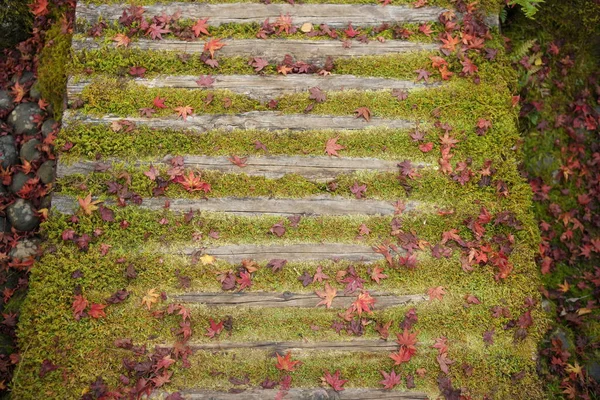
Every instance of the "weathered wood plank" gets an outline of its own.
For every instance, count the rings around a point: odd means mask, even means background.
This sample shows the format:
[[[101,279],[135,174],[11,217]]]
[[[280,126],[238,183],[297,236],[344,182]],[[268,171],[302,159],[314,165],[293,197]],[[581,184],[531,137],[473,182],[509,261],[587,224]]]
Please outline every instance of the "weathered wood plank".
[[[309,88],[318,87],[324,91],[361,90],[413,90],[439,86],[438,83],[427,84],[401,80],[373,77],[358,77],[351,75],[338,75],[322,76],[315,74],[304,74],[300,75],[214,75],[214,82],[209,89],[229,90],[264,102],[288,94],[303,92],[307,92]],[[198,76],[184,75],[178,76],[162,75],[151,79],[139,78],[123,80],[126,82],[132,80],[137,84],[152,88],[180,88],[202,90],[207,90],[197,85]],[[75,98],[94,80],[78,77],[69,79],[67,87],[67,94],[69,99]]]
[[[293,25],[300,25],[309,22],[315,25],[327,24],[331,27],[346,27],[350,21],[355,26],[373,26],[385,23],[417,23],[437,21],[439,15],[448,10],[440,7],[429,7],[415,8],[408,6],[386,6],[359,4],[276,4],[238,3],[220,4],[171,2],[167,4],[157,4],[145,6],[144,17],[149,18],[163,14],[171,15],[180,11],[182,18],[195,20],[202,18],[209,18],[208,26],[217,26],[230,23],[261,23],[269,17],[273,22],[281,15],[291,15]],[[92,24],[101,19],[105,21],[117,21],[130,4],[102,5],[78,4],[76,11],[77,20],[84,20]]]
[[[334,260],[343,260],[359,262],[372,262],[384,259],[382,255],[373,251],[371,247],[363,245],[353,244],[327,243],[304,243],[302,244],[276,245],[227,245],[207,248],[202,251],[202,253],[211,255],[219,259],[232,263],[238,263],[245,259],[251,259],[259,262],[266,261],[276,258],[285,259],[289,261],[300,261],[323,260],[327,259]],[[189,256],[198,254],[199,250],[197,247],[184,247],[174,251],[175,253]]]
[[[285,399],[298,400],[428,400],[427,394],[419,392],[404,392],[396,390],[366,389],[368,388],[349,388],[340,392],[336,392],[330,389],[318,388],[310,389],[293,388],[286,392]],[[193,400],[270,400],[274,398],[277,392],[275,390],[253,389],[249,389],[240,393],[232,393],[202,390],[185,390],[181,392],[185,399]]]
[[[260,57],[270,62],[280,62],[287,53],[296,60],[318,64],[324,62],[328,56],[334,58],[344,58],[362,56],[371,56],[420,51],[436,51],[440,45],[419,43],[395,40],[388,40],[384,42],[374,41],[367,43],[362,43],[353,39],[351,48],[344,47],[340,41],[313,40],[257,39],[247,39],[231,40],[223,39],[225,46],[216,53],[216,57]],[[170,51],[181,53],[197,54],[204,52],[204,41],[189,42],[177,40],[166,40],[156,41],[141,39],[130,43],[129,48],[143,50]],[[103,43],[89,38],[83,39],[74,39],[72,43],[73,50],[77,51],[97,49],[103,47]]]
[[[170,210],[176,212],[200,211],[229,213],[237,215],[255,216],[260,215],[279,215],[283,216],[302,215],[306,216],[323,215],[394,215],[395,208],[392,202],[366,199],[357,200],[333,196],[324,195],[305,198],[287,199],[258,197],[238,198],[229,197],[219,198],[197,199],[169,198],[162,197],[152,198],[144,198],[139,207],[150,210],[163,210],[167,199],[170,203]],[[76,212],[79,206],[75,198],[68,196],[55,195],[52,202],[52,206],[62,213],[69,214]],[[405,212],[409,212],[415,209],[420,203],[416,202],[407,202]],[[104,203],[112,206],[115,201],[109,200]]]
[[[225,306],[237,306],[271,308],[289,307],[308,308],[313,308],[322,300],[314,293],[293,293],[289,292],[277,293],[251,292],[227,293],[222,292],[214,293],[201,293],[188,293],[180,295],[171,296],[172,299],[178,302],[191,303],[200,303],[210,306],[220,307]],[[406,295],[402,296],[391,294],[371,292],[371,296],[377,299],[373,309],[382,309],[402,305],[417,303],[428,300],[426,295]],[[348,295],[343,292],[339,292],[337,296],[333,299],[332,308],[346,309],[357,299],[357,293],[352,295]]]
[[[291,341],[275,342],[271,341],[251,342],[222,342],[200,343],[187,343],[193,350],[208,351],[226,351],[244,349],[248,349],[263,350],[269,352],[282,354],[288,351],[314,350],[325,351],[364,352],[392,352],[397,350],[399,346],[394,340],[389,341],[366,339],[352,339],[354,340],[325,342],[313,341]]]
[[[231,162],[228,156],[203,156],[185,155],[183,159],[183,167],[202,170],[218,171],[222,173],[245,174],[249,176],[260,176],[272,179],[277,179],[289,174],[296,174],[313,181],[325,181],[333,179],[341,174],[349,174],[359,171],[384,172],[398,172],[398,161],[384,160],[372,158],[351,158],[320,156],[248,156],[245,162],[246,166],[241,168]],[[100,168],[104,170],[107,165],[124,162],[118,159],[108,159],[102,161],[80,160],[67,164],[59,161],[57,168],[57,177],[61,178],[74,174],[87,175],[96,171]],[[170,157],[148,161],[138,161],[127,163],[131,166],[142,167],[163,165],[168,166]],[[416,168],[435,168],[429,164],[421,163],[412,163]]]
[[[217,26],[229,23],[261,23],[268,18],[275,19],[282,15],[290,14],[294,26],[309,22],[317,25],[325,23],[332,27],[345,27],[350,21],[356,26],[373,26],[385,23],[417,23],[437,21],[439,15],[448,10],[437,7],[429,7],[415,8],[408,6],[386,6],[359,4],[274,4],[239,3],[221,4],[172,2],[168,4],[157,4],[145,6],[145,14],[147,18],[164,14],[171,15],[181,11],[182,18],[189,19],[209,18],[209,26]],[[90,23],[95,23],[101,18],[106,21],[117,21],[129,4],[105,5],[93,5],[80,3],[77,7],[76,14],[77,20],[84,20]],[[491,15],[485,19],[489,26],[499,26],[498,15]],[[458,12],[459,18],[463,16]]]
[[[63,115],[63,127],[75,122],[79,122],[93,125],[106,124],[125,119],[139,125],[143,125],[155,129],[178,129],[199,132],[204,132],[217,129],[231,130],[236,129],[289,130],[333,129],[346,130],[357,130],[372,127],[383,127],[393,129],[410,129],[416,127],[414,122],[398,119],[389,119],[374,117],[368,122],[351,116],[338,116],[303,114],[284,114],[266,111],[255,111],[238,114],[205,114],[188,116],[186,121],[172,117],[160,118],[151,118],[133,117],[121,118],[108,115],[98,118],[68,110]]]

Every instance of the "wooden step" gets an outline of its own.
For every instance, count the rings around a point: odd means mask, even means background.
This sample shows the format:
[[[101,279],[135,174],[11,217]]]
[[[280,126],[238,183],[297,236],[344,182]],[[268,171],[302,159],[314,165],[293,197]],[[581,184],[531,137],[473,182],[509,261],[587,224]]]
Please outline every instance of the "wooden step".
[[[199,87],[196,81],[200,78],[197,76],[183,75],[179,76],[163,75],[150,79],[139,78],[133,79],[126,79],[123,83],[132,80],[137,84],[152,88],[179,88],[203,90],[214,89],[229,90],[263,102],[288,94],[307,92],[310,88],[317,87],[326,92],[348,90],[414,90],[440,86],[439,83],[426,84],[394,79],[371,77],[358,77],[351,75],[338,75],[322,76],[315,74],[297,74],[288,76],[278,75],[213,75],[214,83],[208,88]],[[84,90],[94,80],[79,77],[69,79],[67,87],[68,98],[72,100]]]
[[[397,390],[387,390],[363,388],[349,388],[339,392],[336,392],[330,389],[318,388],[291,388],[283,399],[296,400],[426,400],[429,398],[426,393],[416,392],[405,392]],[[272,400],[277,393],[277,390],[254,389],[249,389],[242,392],[237,392],[233,393],[203,390],[186,390],[179,392],[188,400]]]
[[[366,199],[349,199],[336,196],[321,195],[306,198],[286,199],[259,197],[237,198],[231,197],[199,199],[169,198],[164,197],[144,198],[139,207],[145,209],[155,211],[164,210],[165,202],[169,202],[171,211],[184,213],[189,211],[222,212],[236,215],[251,216],[267,215],[288,216],[298,215],[305,216],[330,215],[392,215],[396,212],[392,202]],[[73,214],[78,210],[79,206],[76,198],[62,195],[55,195],[51,205],[63,214]],[[405,202],[405,213],[416,209],[421,203],[415,201]],[[115,205],[114,200],[106,200],[105,205]]]
[[[439,44],[429,44],[395,40],[388,40],[384,42],[374,41],[367,43],[362,43],[356,40],[351,40],[351,47],[347,48],[340,41],[326,40],[246,39],[233,40],[223,39],[225,46],[215,53],[215,57],[259,57],[271,62],[281,62],[287,53],[296,60],[319,64],[324,62],[329,55],[334,59],[364,56],[386,55],[399,53],[423,51],[435,51],[439,49]],[[180,53],[198,54],[204,52],[204,41],[189,42],[178,40],[167,40],[155,41],[144,39],[140,39],[129,44],[130,49],[161,51],[170,51]],[[104,46],[104,42],[98,41],[91,38],[74,39],[72,43],[73,50],[77,51],[98,49]]]
[[[384,256],[374,251],[370,246],[355,244],[331,243],[303,243],[301,244],[273,245],[229,245],[210,247],[202,250],[201,253],[212,255],[218,260],[226,261],[232,264],[238,263],[245,259],[250,259],[259,262],[269,261],[275,258],[284,259],[290,261],[335,260],[342,260],[367,263],[382,260]],[[172,252],[177,254],[190,256],[199,254],[200,249],[197,247],[182,247]]]
[[[269,352],[283,354],[288,351],[313,351],[311,350],[326,351],[361,352],[390,352],[397,351],[399,346],[394,340],[389,341],[366,339],[352,339],[354,340],[332,341],[285,341],[281,342],[271,341],[249,342],[228,342],[192,343],[187,344],[195,351],[219,351],[219,352],[243,349],[248,349],[263,350]]]
[[[125,119],[138,125],[142,125],[155,129],[166,129],[185,130],[197,132],[204,132],[219,129],[229,130],[238,129],[279,130],[311,130],[316,128],[325,130],[329,129],[336,130],[358,130],[370,127],[380,127],[394,129],[410,129],[416,126],[414,122],[398,119],[388,119],[376,117],[372,117],[369,122],[350,116],[338,116],[307,114],[285,114],[267,111],[255,111],[237,114],[204,114],[188,116],[186,121],[176,118],[175,113],[172,117],[156,118],[129,117],[123,118],[108,115],[100,118],[94,117],[70,110],[66,110],[63,115],[63,127],[78,122],[95,125],[104,124],[109,125],[113,122]]]
[[[245,174],[249,176],[260,176],[271,179],[278,179],[289,174],[293,174],[301,176],[312,181],[327,181],[335,178],[341,174],[351,174],[358,171],[383,172],[391,173],[398,172],[398,161],[384,160],[372,158],[349,158],[321,156],[251,156],[245,157],[245,167],[239,167],[231,162],[228,156],[205,156],[185,155],[183,159],[183,167],[200,170],[216,171],[229,174]],[[105,169],[107,165],[123,164],[123,160],[115,159],[106,159],[101,161],[79,160],[68,164],[59,161],[57,167],[57,177],[62,178],[73,174],[87,175],[96,171],[100,168]],[[170,156],[150,161],[140,161],[128,162],[127,165],[144,168],[152,165],[170,167]],[[412,164],[414,168],[436,168],[430,164],[416,162]]]
[[[182,19],[193,20],[208,18],[208,26],[216,26],[232,23],[240,24],[245,23],[256,23],[261,24],[268,18],[273,22],[282,15],[291,15],[293,25],[300,25],[308,22],[315,25],[326,24],[333,28],[346,27],[350,21],[355,26],[376,26],[385,23],[414,23],[433,22],[438,20],[439,15],[448,10],[443,8],[435,7],[428,7],[416,8],[408,6],[387,6],[359,4],[278,4],[238,3],[220,4],[171,2],[167,4],[157,4],[144,6],[144,17],[150,18],[164,14],[172,15],[180,11]],[[92,24],[100,20],[114,22],[118,21],[130,4],[99,5],[89,4],[78,4],[76,11],[76,20],[84,20]]]
[[[289,292],[277,293],[253,292],[223,293],[225,292],[210,293],[200,292],[170,296],[175,302],[190,303],[200,303],[208,306],[219,307],[227,306],[246,307],[278,308],[285,307],[314,308],[322,300],[316,293],[293,293]],[[382,309],[421,302],[429,299],[424,295],[406,295],[402,296],[391,294],[371,292],[370,295],[376,299],[373,309]],[[356,301],[358,293],[351,295],[347,295],[343,291],[339,291],[332,303],[332,308],[343,309],[350,307],[353,302]]]

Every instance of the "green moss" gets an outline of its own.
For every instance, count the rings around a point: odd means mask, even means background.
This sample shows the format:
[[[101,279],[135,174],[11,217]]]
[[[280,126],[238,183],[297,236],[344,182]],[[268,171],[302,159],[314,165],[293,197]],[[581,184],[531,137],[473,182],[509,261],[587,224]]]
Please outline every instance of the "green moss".
[[[48,101],[52,107],[55,119],[60,120],[62,115],[64,98],[67,80],[67,70],[70,59],[71,35],[62,32],[62,21],[57,21],[46,33],[46,44],[39,54],[38,73],[38,82],[42,97]]]

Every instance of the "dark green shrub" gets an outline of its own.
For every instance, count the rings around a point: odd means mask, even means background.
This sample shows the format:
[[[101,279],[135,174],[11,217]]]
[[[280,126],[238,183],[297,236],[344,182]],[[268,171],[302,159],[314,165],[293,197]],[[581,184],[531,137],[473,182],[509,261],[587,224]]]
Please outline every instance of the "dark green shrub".
[[[29,7],[29,1],[25,0],[0,0],[0,49],[6,48],[12,46],[21,41],[27,39],[30,33],[32,25],[33,17]]]

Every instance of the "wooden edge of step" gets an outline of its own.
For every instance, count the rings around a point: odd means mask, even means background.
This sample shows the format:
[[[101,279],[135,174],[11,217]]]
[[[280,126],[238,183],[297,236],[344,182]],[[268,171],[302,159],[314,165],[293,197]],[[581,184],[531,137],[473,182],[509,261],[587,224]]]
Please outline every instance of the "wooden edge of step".
[[[426,400],[429,398],[426,393],[394,390],[387,390],[371,388],[347,388],[340,392],[336,392],[331,389],[319,388],[292,388],[286,392],[285,399],[296,400],[402,400]],[[228,392],[224,392],[196,389],[184,390],[180,392],[185,399],[190,400],[261,400],[265,399],[272,400],[279,390],[275,389],[265,389],[253,388],[242,391]]]
[[[349,90],[373,91],[390,90],[416,90],[441,86],[439,82],[425,83],[418,83],[411,81],[377,77],[359,77],[352,75],[334,75],[322,76],[317,74],[287,75],[211,75],[214,80],[210,87],[200,87],[197,82],[199,75],[161,75],[154,78],[125,78],[123,82],[132,82],[150,88],[172,88],[202,90],[228,90],[264,102],[286,94],[308,92],[309,88],[317,87],[325,92]],[[78,77],[70,77],[67,86],[67,93],[69,100],[76,98],[94,79]]]
[[[219,212],[245,216],[270,215],[283,216],[352,215],[392,215],[396,212],[392,202],[366,199],[350,199],[334,196],[321,195],[305,198],[291,199],[287,198],[247,197],[242,198],[234,197],[188,199],[159,197],[153,198],[144,198],[138,207],[148,210],[157,211],[165,209],[165,204],[169,203],[168,210],[181,213],[192,211]],[[79,206],[76,198],[70,196],[54,195],[52,201],[52,207],[62,214],[74,214]],[[409,212],[414,210],[422,203],[415,201],[405,202],[405,212]],[[104,205],[116,205],[114,200],[106,200]]]
[[[208,26],[219,26],[223,24],[263,23],[267,18],[275,20],[282,15],[291,15],[293,25],[300,25],[306,23],[311,23],[316,25],[325,24],[335,28],[346,27],[350,21],[356,26],[375,26],[384,23],[420,23],[437,21],[440,14],[449,10],[438,7],[426,7],[416,8],[405,5],[390,5],[383,7],[373,4],[271,4],[241,3],[218,4],[173,2],[166,4],[144,5],[144,14],[146,18],[163,14],[172,15],[179,12],[184,18],[192,20],[208,18]],[[79,4],[76,10],[76,20],[84,20],[90,23],[94,23],[101,19],[113,22],[118,20],[130,4],[95,5],[91,4]]]
[[[374,251],[372,247],[360,244],[330,243],[298,243],[281,245],[274,244],[264,245],[224,245],[200,249],[196,247],[182,247],[174,249],[164,249],[162,252],[190,256],[195,256],[199,254],[210,254],[219,260],[223,260],[233,264],[238,263],[245,259],[250,259],[256,261],[269,261],[276,258],[292,261],[333,260],[341,260],[370,263],[384,259],[382,255]]]
[[[373,4],[269,4],[237,3],[221,4],[172,2],[167,5],[163,4],[144,5],[145,16],[150,17],[163,14],[172,15],[179,12],[187,19],[191,20],[209,18],[209,26],[217,26],[229,23],[261,23],[268,18],[276,19],[281,15],[290,15],[295,26],[306,23],[319,24],[325,23],[332,27],[346,27],[350,21],[356,26],[375,26],[385,22],[392,23],[414,23],[433,22],[438,20],[439,15],[450,10],[443,8],[432,6],[416,8],[405,5],[388,5],[384,7]],[[76,11],[76,19],[94,23],[101,18],[106,21],[117,21],[128,6],[128,3],[107,5],[78,4]],[[498,14],[486,15],[486,23],[490,26],[495,27],[499,26]],[[458,18],[462,18],[463,14],[457,13]]]
[[[233,306],[271,308],[291,307],[298,308],[314,308],[322,300],[316,293],[297,293],[285,292],[281,293],[269,292],[238,292],[234,293],[218,292],[213,293],[203,292],[196,293],[188,293],[170,296],[174,301],[185,303],[198,303],[214,307]],[[428,300],[427,295],[400,295],[385,293],[370,292],[371,296],[376,299],[373,309],[383,309],[396,306],[419,303]],[[331,307],[335,309],[346,309],[356,300],[358,293],[350,294],[340,292],[333,300]]]
[[[350,41],[350,47],[344,47],[341,41],[327,40],[247,39],[222,39],[225,46],[216,53],[218,57],[259,57],[271,62],[280,62],[288,54],[296,60],[319,64],[325,61],[327,57],[338,58],[383,55],[388,55],[398,53],[439,50],[439,44],[420,43],[398,40],[374,41],[363,43],[356,40]],[[128,48],[149,51],[169,51],[181,53],[198,54],[204,52],[204,41],[186,42],[188,41],[166,39],[159,41],[140,39],[130,43]],[[90,38],[82,39],[73,39],[71,48],[75,51],[92,50],[104,47],[104,43]]]
[[[317,127],[323,130],[358,130],[373,127],[378,127],[394,129],[410,129],[416,126],[415,122],[399,119],[390,119],[373,117],[368,121],[351,116],[341,116],[302,114],[284,114],[272,111],[254,111],[237,114],[204,114],[188,116],[186,121],[174,117],[156,118],[128,117],[123,118],[107,115],[99,118],[87,115],[71,110],[66,110],[63,115],[63,127],[76,122],[94,125],[104,124],[109,126],[112,122],[125,120],[154,129],[162,129],[185,130],[196,132],[205,132],[218,129],[230,130],[239,129],[286,130],[309,130]]]
[[[362,158],[315,156],[252,156],[244,157],[244,167],[240,167],[232,163],[228,156],[207,156],[185,155],[183,159],[183,167],[201,170],[217,171],[228,174],[244,174],[250,176],[259,176],[271,179],[278,179],[291,174],[298,175],[313,181],[328,181],[342,174],[350,174],[359,171],[366,171],[384,173],[398,172],[398,161],[386,160],[371,158]],[[67,164],[59,160],[56,173],[58,178],[63,178],[70,175],[88,175],[97,171],[104,171],[111,168],[116,164],[124,164],[137,167],[162,166],[170,166],[169,161],[172,157],[168,156],[161,159],[128,162],[123,160],[111,158],[101,161],[96,161],[80,159]],[[435,168],[432,164],[421,162],[413,162],[413,167],[421,169]]]
[[[288,351],[310,351],[314,350],[321,351],[365,352],[392,352],[398,350],[398,345],[394,340],[388,341],[373,339],[352,339],[354,340],[332,341],[278,341],[236,342],[224,341],[205,343],[200,343],[188,342],[187,344],[193,351],[219,351],[217,352],[245,349],[261,350],[273,353],[278,353],[283,354]],[[172,346],[160,346],[167,348]]]

